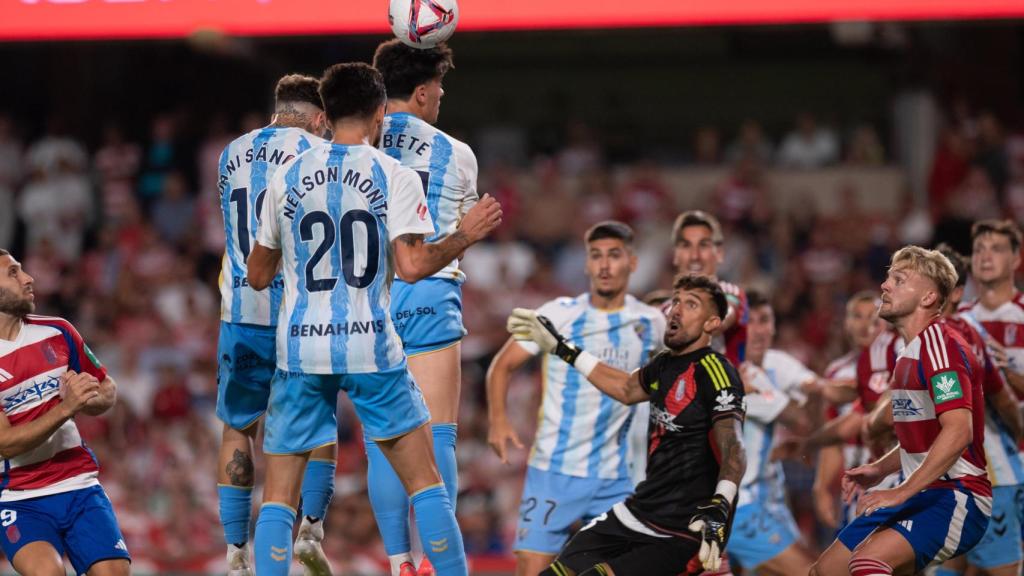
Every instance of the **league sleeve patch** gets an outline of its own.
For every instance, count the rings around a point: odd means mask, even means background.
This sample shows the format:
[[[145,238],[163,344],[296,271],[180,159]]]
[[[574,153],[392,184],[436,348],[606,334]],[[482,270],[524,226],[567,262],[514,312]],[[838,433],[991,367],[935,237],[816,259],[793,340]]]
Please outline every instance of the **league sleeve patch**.
[[[736,397],[729,390],[722,390],[715,399],[716,404],[714,407],[714,412],[725,412],[741,408],[742,404],[738,402]]]
[[[935,404],[939,404],[958,399],[963,397],[962,387],[957,374],[954,370],[937,374],[931,377],[930,381],[935,402]]]

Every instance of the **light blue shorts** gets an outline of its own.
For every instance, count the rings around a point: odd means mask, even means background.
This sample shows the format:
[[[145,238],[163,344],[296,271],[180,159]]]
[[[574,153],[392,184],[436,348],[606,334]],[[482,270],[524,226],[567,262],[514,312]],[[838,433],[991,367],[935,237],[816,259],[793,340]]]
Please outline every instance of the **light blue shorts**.
[[[987,530],[979,543],[967,555],[969,564],[987,569],[1022,561],[1021,538],[1021,525],[1018,513],[1018,498],[1024,498],[1024,486],[1015,486],[993,486],[992,514]]]
[[[920,571],[931,565],[962,555],[979,543],[986,531],[990,518],[979,506],[979,502],[983,497],[977,497],[967,490],[959,489],[925,489],[898,506],[880,508],[871,514],[859,516],[840,533],[837,539],[852,551],[875,530],[889,528],[897,531],[911,544],[916,556],[916,570]]]
[[[462,320],[462,306],[461,285],[457,282],[440,278],[426,278],[412,285],[396,279],[391,287],[391,314],[395,328],[402,341],[407,356],[436,351],[450,346],[461,340],[466,334]]]
[[[234,324],[221,321],[218,345],[218,387],[216,415],[228,426],[237,430],[245,430],[261,417],[266,410],[276,363],[276,328],[245,324]]]
[[[800,534],[789,508],[782,502],[768,500],[763,502],[755,501],[737,508],[732,532],[727,547],[730,558],[736,561],[746,570],[752,571],[758,566],[776,557],[800,538]]]
[[[427,423],[430,419],[429,412],[419,389],[403,361],[398,367],[373,373],[326,375],[276,371],[273,379],[264,440],[264,452],[272,454],[288,454],[303,453],[337,441],[337,396],[340,390],[346,391],[353,403],[366,437],[373,440],[385,440],[402,436]]]
[[[562,549],[569,537],[572,526],[578,521],[585,523],[610,510],[614,504],[624,501],[634,490],[630,478],[614,479],[586,478],[565,475],[528,466],[520,508],[520,514],[513,550],[555,555]]]

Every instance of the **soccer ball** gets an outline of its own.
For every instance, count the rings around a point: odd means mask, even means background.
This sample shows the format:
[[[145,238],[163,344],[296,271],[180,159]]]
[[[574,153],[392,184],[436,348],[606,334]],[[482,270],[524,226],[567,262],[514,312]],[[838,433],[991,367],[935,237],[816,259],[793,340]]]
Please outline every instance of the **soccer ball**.
[[[396,37],[404,43],[415,48],[430,48],[452,36],[458,21],[458,6],[456,0],[389,0],[389,23]]]

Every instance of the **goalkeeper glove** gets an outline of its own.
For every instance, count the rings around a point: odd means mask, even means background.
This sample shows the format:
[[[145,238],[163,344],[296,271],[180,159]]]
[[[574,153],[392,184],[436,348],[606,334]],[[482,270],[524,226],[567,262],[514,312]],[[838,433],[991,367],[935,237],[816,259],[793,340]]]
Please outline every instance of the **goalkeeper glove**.
[[[730,502],[726,497],[716,493],[713,497],[697,506],[697,511],[693,516],[688,527],[692,531],[700,534],[701,544],[698,557],[706,571],[714,571],[719,569],[721,565],[721,556],[728,538],[729,533],[732,509]]]
[[[507,323],[507,329],[512,335],[514,339],[521,341],[533,341],[543,352],[554,354],[569,364],[573,366],[582,351],[564,338],[550,320],[544,316],[538,314],[535,310],[516,308],[509,317]]]

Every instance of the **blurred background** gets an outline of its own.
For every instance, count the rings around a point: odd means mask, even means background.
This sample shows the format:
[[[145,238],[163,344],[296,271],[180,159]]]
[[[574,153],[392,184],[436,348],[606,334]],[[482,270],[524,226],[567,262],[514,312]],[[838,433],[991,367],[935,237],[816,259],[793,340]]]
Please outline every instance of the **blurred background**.
[[[1024,26],[1024,4],[977,0],[931,12],[922,2],[835,2],[824,8],[801,2],[725,1],[697,9],[664,2],[576,3],[549,9],[532,0],[505,17],[494,0],[463,0],[461,25],[452,42],[457,67],[447,77],[439,127],[471,144],[481,163],[479,190],[501,200],[506,218],[498,234],[466,255],[464,375],[459,447],[460,487],[458,513],[474,575],[511,573],[511,544],[527,453],[514,453],[513,465],[501,465],[488,448],[483,372],[506,337],[504,319],[513,306],[535,307],[553,297],[584,292],[582,232],[596,221],[616,217],[637,229],[640,264],[630,290],[638,296],[668,286],[672,276],[670,226],[679,210],[699,207],[716,213],[727,230],[722,278],[771,293],[779,320],[777,344],[818,371],[847,349],[840,330],[845,297],[860,289],[878,287],[893,248],[908,243],[930,245],[941,239],[969,253],[969,223],[989,216],[1024,219]],[[101,480],[112,499],[138,573],[225,573],[224,546],[217,516],[215,470],[221,423],[214,416],[219,261],[225,245],[215,186],[218,154],[231,138],[268,123],[274,82],[286,72],[318,73],[336,61],[367,60],[386,37],[385,4],[302,0],[212,0],[200,15],[179,14],[180,3],[142,0],[0,0],[0,246],[11,250],[34,277],[38,310],[71,319],[119,384],[121,402],[104,418],[79,418],[79,427],[101,462]],[[360,434],[350,406],[342,400],[337,486],[324,545],[340,574],[384,574],[386,560],[365,493],[365,464]],[[524,441],[532,440],[541,386],[536,365],[519,372],[510,392],[510,413]],[[808,546],[817,551],[832,540],[805,497],[791,499]],[[812,471],[792,463],[787,479],[793,493],[809,494]],[[255,23],[248,13],[276,9]]]

